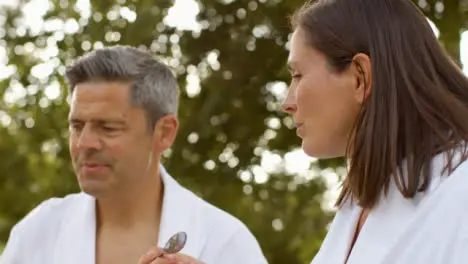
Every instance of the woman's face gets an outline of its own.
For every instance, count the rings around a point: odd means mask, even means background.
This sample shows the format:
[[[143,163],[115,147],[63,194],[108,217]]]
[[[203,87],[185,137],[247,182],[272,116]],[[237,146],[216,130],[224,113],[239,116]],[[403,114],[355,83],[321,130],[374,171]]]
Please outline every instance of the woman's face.
[[[334,72],[328,63],[325,56],[307,43],[306,35],[302,29],[297,28],[292,35],[288,64],[292,77],[292,81],[285,101],[282,108],[293,116],[297,129],[297,135],[302,138],[302,149],[310,156],[320,158],[330,158],[344,156],[348,139],[360,109],[364,96],[362,86],[359,81],[361,75],[353,64],[341,73]]]

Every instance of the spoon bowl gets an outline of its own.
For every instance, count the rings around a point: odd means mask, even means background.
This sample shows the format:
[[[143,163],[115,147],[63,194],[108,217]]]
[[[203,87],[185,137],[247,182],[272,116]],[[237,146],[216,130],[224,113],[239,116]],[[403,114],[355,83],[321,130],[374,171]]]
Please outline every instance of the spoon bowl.
[[[187,238],[187,234],[184,232],[178,232],[169,238],[169,239],[166,243],[163,249],[165,254],[173,254],[178,252],[184,248]]]

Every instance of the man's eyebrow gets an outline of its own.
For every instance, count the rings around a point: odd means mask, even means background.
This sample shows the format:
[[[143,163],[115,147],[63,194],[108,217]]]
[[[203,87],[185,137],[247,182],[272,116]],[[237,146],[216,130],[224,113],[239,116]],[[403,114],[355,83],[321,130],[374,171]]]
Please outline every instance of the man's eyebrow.
[[[121,119],[112,118],[106,119],[101,118],[99,119],[94,119],[88,120],[93,123],[106,124],[110,124],[125,125],[126,123],[126,121]],[[74,117],[69,118],[69,120],[70,123],[80,123],[85,122],[84,120]]]
[[[74,123],[83,122],[83,121],[75,117],[73,117],[69,116],[68,118],[68,122],[70,123]]]
[[[119,119],[94,119],[90,121],[93,122],[101,124],[111,124],[122,125],[126,124],[125,120]]]

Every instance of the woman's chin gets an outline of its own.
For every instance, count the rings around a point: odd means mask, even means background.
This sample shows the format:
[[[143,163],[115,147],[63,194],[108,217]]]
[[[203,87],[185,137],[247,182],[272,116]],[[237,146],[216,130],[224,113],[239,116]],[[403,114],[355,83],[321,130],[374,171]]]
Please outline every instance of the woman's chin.
[[[320,159],[328,159],[340,157],[346,156],[345,155],[344,151],[337,151],[337,149],[339,149],[334,146],[328,146],[325,144],[319,142],[318,140],[314,142],[309,141],[311,140],[303,139],[302,144],[302,148],[305,154],[310,157]]]

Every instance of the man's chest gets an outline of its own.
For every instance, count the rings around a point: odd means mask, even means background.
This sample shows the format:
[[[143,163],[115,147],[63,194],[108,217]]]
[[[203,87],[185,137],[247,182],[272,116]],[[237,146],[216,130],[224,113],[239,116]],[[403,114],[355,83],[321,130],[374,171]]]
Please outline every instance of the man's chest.
[[[96,238],[96,260],[95,264],[122,264],[137,263],[139,258],[144,254],[152,247],[157,246],[157,234],[146,233],[146,234],[111,234],[99,234]],[[162,264],[165,262],[154,262],[158,264]]]

